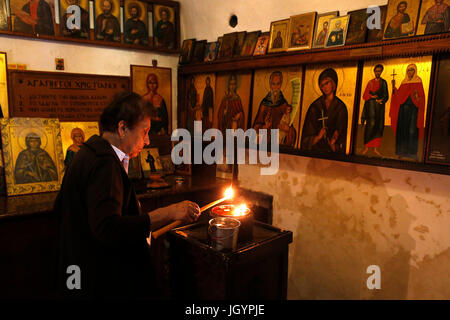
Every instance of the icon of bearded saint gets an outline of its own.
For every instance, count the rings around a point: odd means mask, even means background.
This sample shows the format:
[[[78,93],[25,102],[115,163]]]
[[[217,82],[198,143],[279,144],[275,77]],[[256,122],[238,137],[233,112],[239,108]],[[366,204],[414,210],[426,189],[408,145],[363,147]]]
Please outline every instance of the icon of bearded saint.
[[[128,5],[128,11],[131,17],[126,21],[125,26],[125,42],[128,43],[146,45],[149,43],[148,38],[148,33],[146,24],[140,19],[142,15],[142,11],[140,6],[137,3],[133,2]]]
[[[120,25],[118,19],[112,14],[114,7],[114,3],[110,0],[103,0],[99,3],[101,4],[101,9],[103,13],[98,16],[96,20],[96,39],[108,41],[120,41]]]

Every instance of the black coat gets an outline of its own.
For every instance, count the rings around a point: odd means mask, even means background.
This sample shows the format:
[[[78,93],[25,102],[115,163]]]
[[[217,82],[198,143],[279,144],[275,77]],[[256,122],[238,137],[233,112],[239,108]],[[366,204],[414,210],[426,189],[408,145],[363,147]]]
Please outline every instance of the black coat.
[[[59,223],[59,267],[58,288],[64,297],[127,297],[146,296],[151,293],[152,273],[149,249],[146,239],[149,235],[150,227],[150,218],[148,214],[142,214],[132,185],[111,145],[101,137],[94,135],[78,151],[67,170],[59,193],[55,203],[55,210]],[[66,281],[70,275],[65,272],[70,265],[78,265],[81,271],[81,290],[67,290]]]

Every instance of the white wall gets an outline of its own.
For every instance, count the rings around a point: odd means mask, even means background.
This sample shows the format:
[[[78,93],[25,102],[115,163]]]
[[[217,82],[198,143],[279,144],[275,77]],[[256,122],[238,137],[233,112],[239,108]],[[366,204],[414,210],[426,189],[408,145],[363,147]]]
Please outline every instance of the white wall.
[[[383,5],[387,3],[387,0],[343,0],[335,1],[313,0],[198,0],[180,0],[181,8],[181,35],[182,39],[194,38],[201,40],[215,41],[220,36],[226,33],[237,31],[252,31],[261,30],[262,32],[270,30],[270,22],[288,18],[293,15],[314,11],[320,13],[339,10],[341,15],[345,15],[349,11],[364,8],[370,5]],[[229,27],[229,17],[234,14],[238,17],[238,24],[235,28]]]
[[[64,72],[106,75],[125,76],[130,76],[130,64],[152,66],[152,60],[156,58],[159,67],[168,67],[172,68],[172,100],[173,104],[172,113],[173,126],[175,129],[177,115],[176,111],[177,99],[177,74],[178,56],[175,54],[157,54],[140,50],[120,49],[113,47],[103,47],[92,45],[83,45],[72,43],[38,40],[0,35],[0,51],[6,52],[8,63],[15,63],[26,64],[28,70],[49,71],[59,72],[55,70],[55,58],[64,58],[65,68]]]

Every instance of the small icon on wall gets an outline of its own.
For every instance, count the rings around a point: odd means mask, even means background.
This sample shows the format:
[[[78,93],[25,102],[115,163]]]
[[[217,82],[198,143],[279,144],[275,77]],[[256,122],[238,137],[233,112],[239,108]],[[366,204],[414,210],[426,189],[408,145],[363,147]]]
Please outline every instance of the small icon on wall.
[[[62,70],[66,69],[64,67],[64,59],[60,58],[55,58],[55,66],[56,70]]]

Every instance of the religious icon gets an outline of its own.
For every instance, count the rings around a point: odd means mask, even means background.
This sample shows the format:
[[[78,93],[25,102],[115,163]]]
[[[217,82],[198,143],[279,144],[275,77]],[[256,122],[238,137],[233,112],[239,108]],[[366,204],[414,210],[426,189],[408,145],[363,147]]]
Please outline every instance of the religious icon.
[[[252,56],[260,34],[260,31],[253,31],[255,32],[250,32],[246,34],[245,40],[240,53],[240,56],[245,57]]]
[[[290,17],[290,24],[288,39],[289,41],[288,46],[288,50],[292,50],[307,49],[311,48],[312,39],[313,37],[314,25],[316,17],[316,12],[312,12],[310,13],[302,14]]]
[[[323,48],[325,45],[325,41],[326,41],[329,30],[329,24],[331,19],[338,16],[339,11],[335,11],[333,12],[329,12],[321,14],[318,15],[316,19],[314,31],[314,36],[312,46],[314,48]]]
[[[0,118],[6,117],[5,118],[9,117],[9,112],[8,108],[9,104],[8,99],[8,93],[7,72],[7,58],[6,53],[2,52],[0,52]]]
[[[373,68],[374,76],[365,86],[363,96],[364,104],[361,116],[361,125],[364,126],[364,149],[361,155],[365,155],[369,150],[370,147],[376,155],[382,156],[378,149],[381,147],[385,122],[385,104],[389,99],[388,84],[381,76],[384,70],[384,66],[382,64],[378,64]]]
[[[284,68],[260,69],[255,71],[253,95],[252,118],[252,126],[258,135],[260,129],[279,129],[279,144],[295,147],[296,145],[299,128],[300,105],[301,91],[302,71],[302,67],[286,67]],[[270,141],[270,130],[266,138]]]
[[[179,59],[179,63],[182,64],[186,64],[191,62],[194,48],[195,40],[196,39],[187,39],[183,41],[183,42]]]
[[[145,45],[149,45],[148,24],[148,11],[146,3],[140,1],[132,0],[125,0],[124,5],[125,12],[124,19],[124,39],[125,43],[134,44]]]
[[[367,33],[367,42],[371,42],[382,41],[383,37],[385,23],[387,12],[387,5],[386,5],[378,7],[380,8],[381,17],[380,20],[381,24],[379,29],[375,28],[376,29],[369,29]]]
[[[160,160],[158,148],[144,148],[140,153],[140,157],[142,170],[144,174],[144,177],[148,177],[152,174],[159,172],[161,172],[163,168]]]
[[[206,40],[202,40],[200,41],[196,41],[194,47],[193,55],[192,58],[192,62],[196,63],[203,62],[204,58],[205,48],[206,50],[206,44],[207,44]]]
[[[447,55],[440,58],[434,99],[430,129],[428,148],[426,160],[431,163],[437,163],[450,165],[450,91],[448,90],[449,86],[450,72],[450,55]]]
[[[137,156],[129,159],[128,170],[128,177],[131,179],[141,179],[142,177],[141,165],[140,154]]]
[[[160,155],[160,158],[161,164],[163,168],[163,172],[165,175],[169,175],[174,173],[175,171],[175,166],[173,162],[172,163],[171,155],[169,154],[167,155]]]
[[[265,32],[258,37],[256,46],[255,47],[253,54],[253,56],[265,55],[267,50],[270,37],[270,33],[269,32]]]
[[[64,168],[59,121],[55,119],[29,118],[13,118],[9,119],[1,119],[1,130],[5,168],[5,176],[7,187],[7,194],[12,195],[33,193],[51,191],[56,191],[59,189]]]
[[[60,71],[65,69],[64,66],[64,59],[60,58],[55,58],[55,68],[56,70],[60,70]]]
[[[195,89],[198,93],[196,96],[196,103],[194,107],[193,102],[194,92],[191,92],[191,100],[189,107],[190,118],[193,124],[193,120],[202,121],[202,132],[213,127],[214,113],[214,94],[216,78],[214,74],[199,74],[195,76],[194,85]]]
[[[422,0],[420,11],[419,22],[417,28],[416,35],[430,34],[441,33],[445,32],[450,31],[450,0]]]
[[[237,32],[236,36],[236,40],[235,45],[233,51],[233,57],[239,57],[243,47],[246,36],[246,31],[241,31],[243,32]]]
[[[218,49],[218,42],[208,42],[205,51],[204,62],[210,62],[215,60],[217,55]]]
[[[172,127],[171,123],[172,119],[172,96],[171,73],[171,68],[158,68],[146,66],[141,66],[131,65],[131,79],[132,91],[141,95],[143,99],[149,101],[153,106],[155,113],[151,119],[151,127],[148,135],[170,135],[172,131]]]
[[[216,79],[216,95],[214,112],[213,127],[219,129],[225,137],[226,129],[241,129],[246,130],[247,128],[251,82],[251,72],[246,72],[244,73],[228,73],[218,75]]]
[[[289,30],[289,19],[285,19],[277,21],[271,23],[270,34],[269,46],[268,51],[269,53],[286,51],[288,45],[287,41]]]
[[[389,0],[388,5],[386,18],[384,35],[383,39],[393,39],[401,37],[406,37],[413,36],[416,28],[419,9],[420,4],[420,0]]]
[[[65,154],[64,163],[65,167],[67,168],[73,158],[85,141],[87,141],[91,136],[95,134],[99,135],[99,128],[97,122],[60,122],[61,134],[63,153]]]
[[[350,151],[350,144],[354,102],[356,86],[357,62],[348,62],[339,64],[327,65],[307,66],[305,76],[305,84],[302,107],[300,141],[300,150],[320,153],[335,153],[348,154]]]
[[[95,8],[95,39],[100,40],[120,42],[120,36],[121,34],[119,18],[120,18],[120,2],[117,0],[95,0],[94,4]]]
[[[11,15],[13,20],[12,23],[13,31],[33,34],[42,35],[55,35],[54,24],[54,1],[50,0],[9,0]]]
[[[154,4],[153,10],[154,35],[156,47],[159,48],[176,49],[178,48],[177,41],[177,36],[175,16],[175,9],[171,7],[167,6],[158,5]]]
[[[349,15],[338,17],[330,19],[329,32],[325,43],[325,47],[341,46],[345,44],[347,34],[349,19]]]
[[[9,28],[8,24],[7,7],[6,0],[0,0],[0,30],[8,30]]]
[[[237,33],[235,32],[233,33],[229,33],[224,35],[223,38],[222,43],[219,49],[218,56],[217,58],[220,59],[232,58],[233,56],[234,49],[237,41]]]
[[[377,157],[415,161],[422,161],[424,142],[423,135],[425,124],[426,104],[430,79],[432,56],[427,56],[406,59],[401,58],[364,62],[362,81],[362,95],[360,99],[360,113],[358,117],[358,123],[355,144],[355,154],[371,157]],[[397,85],[400,78],[401,84]]]
[[[88,39],[89,37],[90,24],[89,11],[89,0],[59,0],[60,15],[61,19],[60,24],[60,31],[62,36],[77,38],[81,38]],[[80,26],[78,29],[75,25],[72,29],[67,26],[68,19],[73,15],[68,10],[69,6],[74,6],[72,5],[80,7]],[[69,24],[71,21],[69,19]]]
[[[348,45],[364,43],[366,39],[367,31],[367,19],[368,15],[367,13],[367,9],[360,9],[362,10],[357,10],[349,12],[350,18],[345,44]]]

